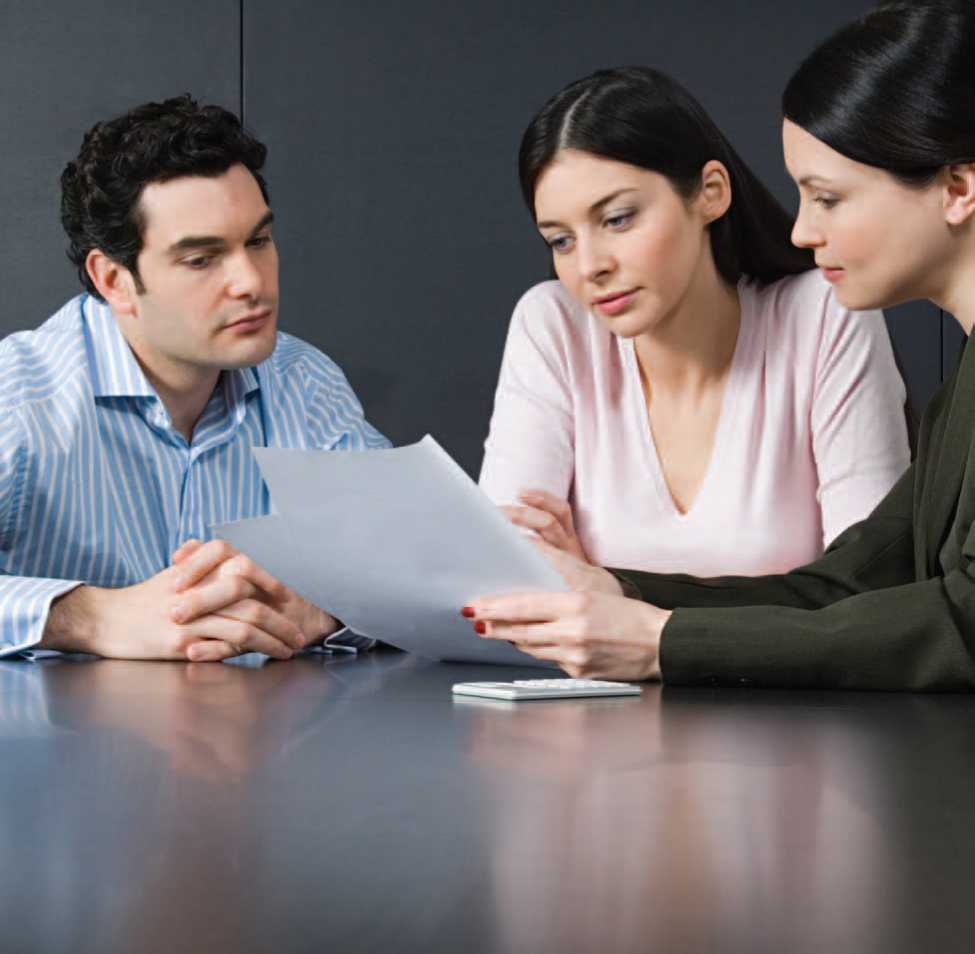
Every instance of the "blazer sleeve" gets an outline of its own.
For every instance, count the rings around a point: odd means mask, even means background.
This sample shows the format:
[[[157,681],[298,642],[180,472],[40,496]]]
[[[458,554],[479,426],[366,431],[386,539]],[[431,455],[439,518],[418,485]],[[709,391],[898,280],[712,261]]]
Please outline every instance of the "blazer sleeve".
[[[638,589],[642,598],[675,609],[662,634],[660,654],[662,678],[667,684],[911,690],[967,690],[975,687],[975,532],[968,528],[961,565],[947,575],[919,581],[914,576],[912,515],[913,466],[869,518],[847,530],[820,560],[780,576],[707,580],[613,571]]]

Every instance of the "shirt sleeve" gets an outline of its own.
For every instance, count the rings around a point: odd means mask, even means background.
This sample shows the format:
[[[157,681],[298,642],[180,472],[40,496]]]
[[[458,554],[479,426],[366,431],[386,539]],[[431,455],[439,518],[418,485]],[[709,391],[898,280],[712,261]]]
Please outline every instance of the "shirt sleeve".
[[[909,465],[910,456],[905,409],[905,389],[895,362],[883,315],[879,311],[851,312],[839,305],[830,287],[823,304],[825,312],[817,363],[811,417],[812,446],[819,480],[818,497],[821,513],[825,548],[848,527],[868,515]]]
[[[17,655],[37,645],[43,635],[52,602],[83,582],[19,576],[9,562],[11,553],[15,552],[14,540],[20,510],[24,503],[25,457],[27,450],[16,410],[0,407],[0,658]]]
[[[568,498],[574,471],[574,421],[565,338],[568,317],[563,315],[557,298],[546,284],[529,291],[516,306],[510,323],[479,480],[480,487],[496,503],[514,503],[521,491],[531,488],[546,490],[564,499]]]

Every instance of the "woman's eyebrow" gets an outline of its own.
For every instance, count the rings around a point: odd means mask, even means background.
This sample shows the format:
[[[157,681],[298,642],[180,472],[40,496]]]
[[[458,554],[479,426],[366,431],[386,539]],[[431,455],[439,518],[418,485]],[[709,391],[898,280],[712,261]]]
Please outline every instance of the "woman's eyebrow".
[[[639,191],[635,188],[631,187],[626,187],[615,191],[593,203],[589,208],[590,213],[599,211],[603,207],[616,198],[625,193]],[[564,224],[554,220],[546,220],[535,223],[538,228],[548,228],[560,226]]]

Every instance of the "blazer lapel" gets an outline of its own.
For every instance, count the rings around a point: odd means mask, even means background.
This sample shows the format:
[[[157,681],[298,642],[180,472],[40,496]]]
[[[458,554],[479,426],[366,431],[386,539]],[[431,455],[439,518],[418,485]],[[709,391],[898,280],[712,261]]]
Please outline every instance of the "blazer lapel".
[[[946,416],[939,440],[932,434],[932,459],[926,462],[925,483],[919,516],[925,526],[916,528],[923,536],[926,546],[926,561],[929,575],[940,573],[937,563],[940,551],[957,506],[959,494],[972,442],[973,423],[975,419],[975,352],[970,339],[964,350],[946,412]]]

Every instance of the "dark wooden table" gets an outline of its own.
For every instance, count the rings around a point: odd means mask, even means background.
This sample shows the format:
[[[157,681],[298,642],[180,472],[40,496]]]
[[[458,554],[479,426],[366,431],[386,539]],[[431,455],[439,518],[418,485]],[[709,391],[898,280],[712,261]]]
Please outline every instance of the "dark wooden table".
[[[535,675],[539,672],[434,664],[388,651],[357,660],[309,658],[259,667],[69,660],[0,664],[0,951],[153,954],[157,952],[644,952],[884,952],[972,952],[975,941],[975,696],[648,689],[640,699],[512,703],[452,700],[453,681]]]

